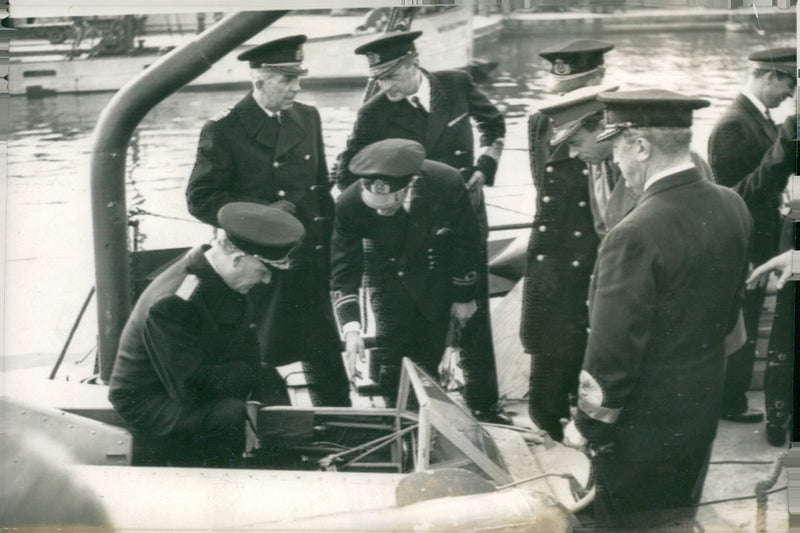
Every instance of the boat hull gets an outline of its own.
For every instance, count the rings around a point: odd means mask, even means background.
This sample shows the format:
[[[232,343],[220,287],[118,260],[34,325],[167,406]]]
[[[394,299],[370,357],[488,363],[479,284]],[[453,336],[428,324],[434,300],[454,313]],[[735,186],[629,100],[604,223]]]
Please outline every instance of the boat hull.
[[[103,57],[77,57],[70,60],[65,54],[35,55],[15,55],[13,49],[9,66],[9,94],[35,97],[63,93],[86,93],[115,91],[164,56],[155,52]],[[469,9],[460,8],[414,19],[413,28],[424,32],[418,42],[421,64],[431,70],[468,68],[472,54],[472,32],[471,13]],[[353,53],[355,48],[380,36],[379,33],[339,33],[332,35],[310,38],[304,47],[305,57],[304,62],[310,73],[302,82],[309,85],[363,84],[369,77],[367,62]],[[203,90],[246,87],[250,84],[247,64],[237,60],[237,56],[257,43],[283,36],[285,31],[269,28],[244,45],[234,50],[189,84],[186,88]]]

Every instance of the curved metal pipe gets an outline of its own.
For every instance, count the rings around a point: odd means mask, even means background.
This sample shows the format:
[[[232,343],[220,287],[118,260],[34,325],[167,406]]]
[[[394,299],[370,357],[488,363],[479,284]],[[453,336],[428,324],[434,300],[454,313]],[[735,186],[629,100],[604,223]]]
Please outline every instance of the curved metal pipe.
[[[95,128],[91,162],[91,188],[98,318],[98,349],[101,377],[104,382],[109,381],[119,343],[120,336],[131,309],[131,286],[127,237],[127,213],[125,193],[125,169],[127,149],[132,134],[144,116],[161,101],[209,69],[216,61],[284,15],[287,11],[243,12],[230,15],[199,36],[193,41],[167,54],[124,86],[103,110]]]

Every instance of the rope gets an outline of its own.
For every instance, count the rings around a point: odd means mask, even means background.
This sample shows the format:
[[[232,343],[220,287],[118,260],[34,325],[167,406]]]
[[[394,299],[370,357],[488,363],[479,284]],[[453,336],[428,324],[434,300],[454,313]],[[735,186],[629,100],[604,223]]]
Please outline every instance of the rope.
[[[200,224],[201,222],[198,220],[172,216],[159,214],[143,209],[139,207],[136,207],[129,210],[129,217],[144,215],[156,217],[166,219]]]
[[[756,532],[766,532],[766,515],[768,504],[768,492],[776,483],[783,469],[783,460],[786,455],[785,453],[773,462],[773,467],[769,477],[766,479],[757,483],[755,489],[757,505],[756,526]]]

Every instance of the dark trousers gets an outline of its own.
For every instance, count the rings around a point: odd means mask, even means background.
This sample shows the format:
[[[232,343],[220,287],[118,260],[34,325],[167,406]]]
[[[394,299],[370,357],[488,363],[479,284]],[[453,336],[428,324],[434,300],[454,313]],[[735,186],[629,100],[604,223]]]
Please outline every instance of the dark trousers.
[[[700,500],[710,458],[711,444],[692,450],[682,450],[671,457],[660,461],[642,462],[624,460],[615,453],[602,453],[594,457],[592,462],[596,483],[596,493],[594,503],[594,513],[597,525],[610,531],[621,529],[673,526],[677,523],[691,524],[696,514],[696,506]]]
[[[350,406],[349,385],[342,358],[342,346],[334,317],[329,294],[328,281],[322,274],[312,269],[301,269],[285,271],[274,271],[271,284],[257,286],[251,290],[258,327],[258,336],[262,351],[262,364],[273,367],[301,361],[313,404],[321,406]]]
[[[160,442],[168,460],[173,466],[233,468],[240,464],[245,445],[245,431],[246,411],[244,401],[234,398],[226,398],[194,408],[186,408],[173,429]]]
[[[795,297],[796,286],[794,282],[789,282],[777,293],[775,313],[770,334],[766,368],[764,378],[764,388],[767,424],[778,426],[785,426],[791,417],[792,411],[792,383],[794,368],[795,308]]]
[[[495,406],[498,401],[498,387],[494,348],[489,307],[488,264],[486,243],[484,242],[481,258],[481,270],[479,274],[478,289],[480,296],[476,299],[477,309],[472,318],[468,321],[463,330],[461,339],[462,347],[462,363],[465,379],[465,400],[470,409],[484,411]]]
[[[388,406],[394,406],[398,390],[402,359],[407,356],[434,379],[438,379],[438,366],[444,353],[449,318],[449,307],[432,321],[423,315],[414,301],[405,294],[383,291],[378,287],[373,287],[371,293],[371,302],[376,319],[376,343],[379,348],[380,358],[376,372],[381,395],[385,398]]]
[[[723,414],[740,414],[748,409],[748,404],[746,393],[749,389],[752,378],[761,309],[764,303],[766,287],[762,286],[752,290],[746,290],[742,309],[747,338],[743,346],[727,358],[722,410]]]
[[[476,209],[478,215],[482,238],[481,269],[479,273],[477,307],[476,313],[467,323],[462,332],[462,366],[464,371],[466,384],[464,396],[467,404],[473,410],[484,411],[495,406],[498,401],[498,387],[489,303],[488,238],[488,223],[485,206],[482,201]]]
[[[560,441],[564,438],[560,419],[571,419],[570,406],[570,395],[577,395],[578,379],[582,364],[583,354],[575,353],[568,354],[564,353],[557,356],[541,354],[532,355],[532,366],[529,393],[529,413],[533,422],[541,429],[546,431],[555,440]]]
[[[531,368],[529,394],[529,413],[532,420],[539,428],[545,430],[555,440],[560,441],[564,438],[560,418],[571,419],[570,406],[570,395],[577,395],[579,373],[581,369],[587,342],[586,330],[576,330],[569,334],[562,335],[560,349],[556,352],[543,352],[531,354]]]

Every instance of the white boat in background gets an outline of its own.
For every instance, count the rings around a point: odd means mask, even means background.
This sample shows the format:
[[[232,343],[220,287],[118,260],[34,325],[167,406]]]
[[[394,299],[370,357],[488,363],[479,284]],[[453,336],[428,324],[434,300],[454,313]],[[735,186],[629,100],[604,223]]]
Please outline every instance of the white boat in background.
[[[37,46],[32,41],[12,40],[9,65],[9,91],[10,95],[38,97],[61,93],[81,93],[115,91],[171,50],[193,39],[195,35],[147,34],[136,38],[136,44],[129,49],[118,53],[97,53],[97,48],[81,49],[72,44]],[[249,82],[246,64],[235,59],[238,55],[254,45],[287,35],[302,33],[310,37],[305,47],[305,63],[310,73],[302,82],[312,85],[364,83],[368,78],[367,62],[352,53],[355,48],[380,36],[382,30],[369,22],[383,22],[392,10],[380,7],[385,12],[374,10],[365,17],[296,14],[285,17],[280,24],[263,31],[216,63],[211,69],[189,84],[189,88],[213,89],[246,86]],[[424,32],[418,41],[421,63],[431,70],[467,68],[472,60],[473,36],[471,5],[432,8],[416,9],[411,18],[411,29]],[[399,29],[409,29],[400,24]]]

